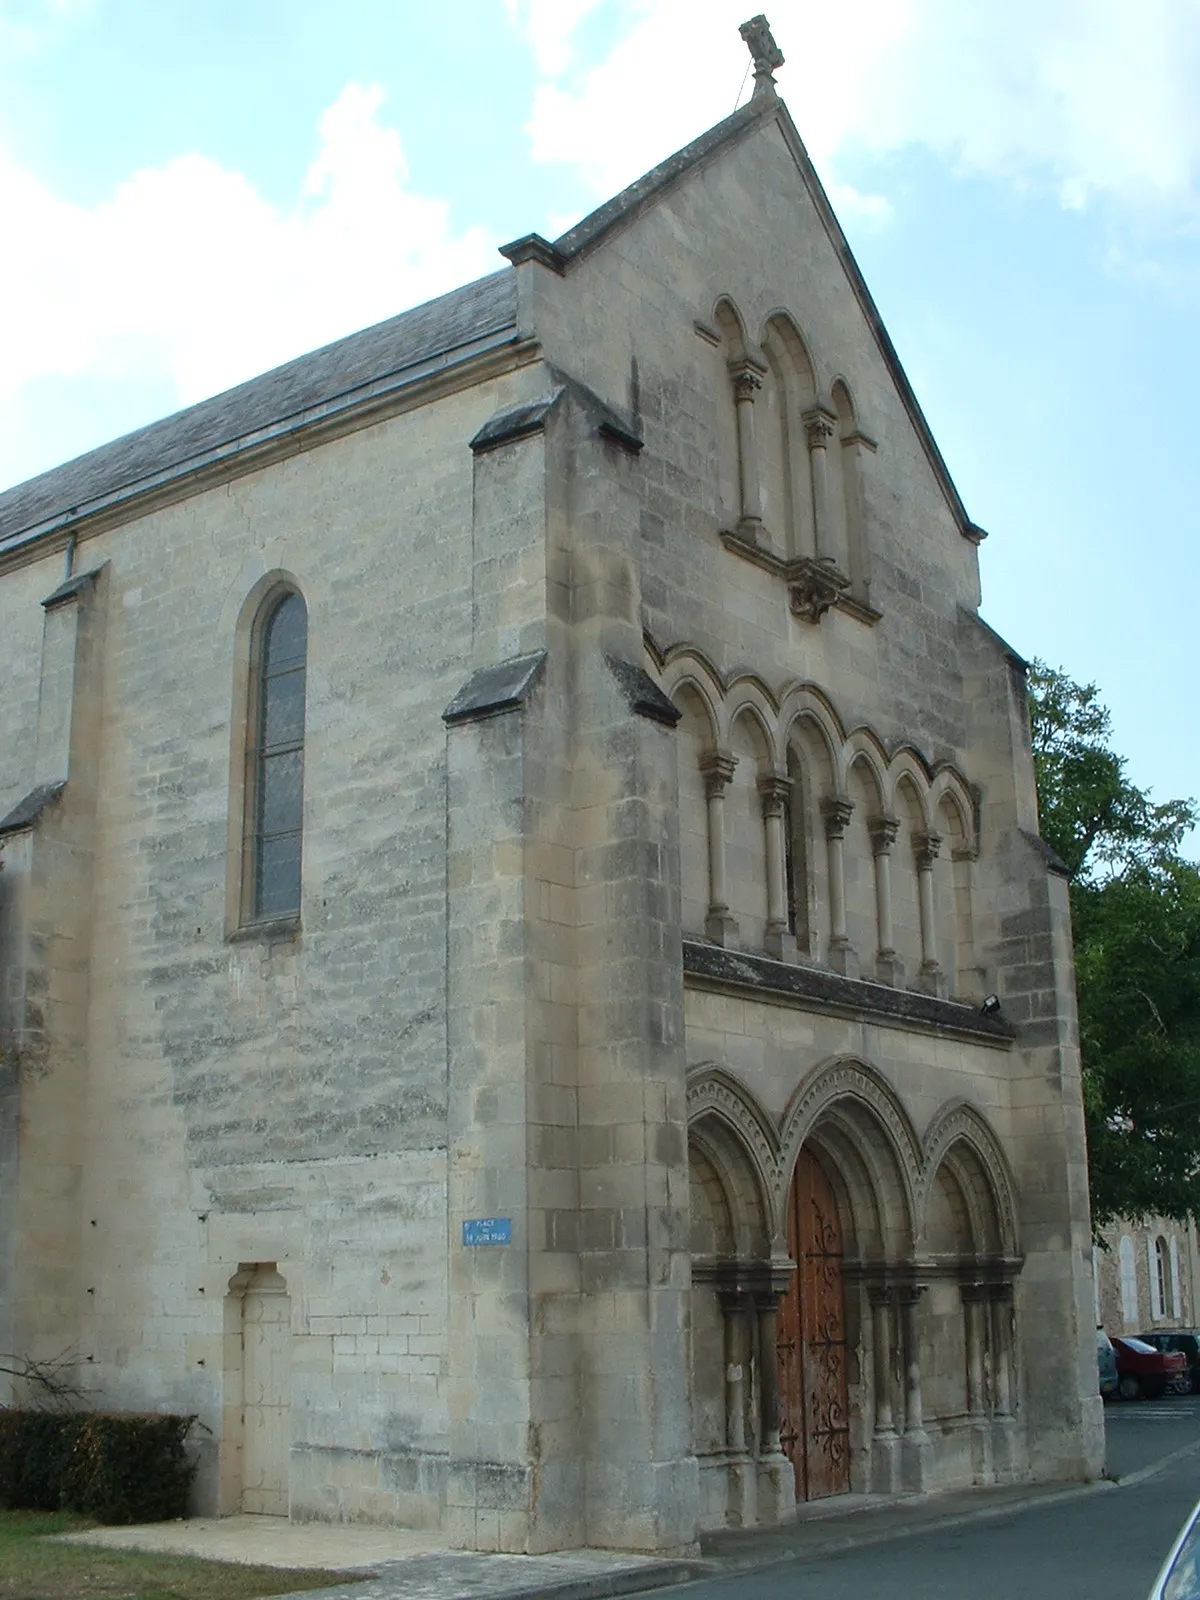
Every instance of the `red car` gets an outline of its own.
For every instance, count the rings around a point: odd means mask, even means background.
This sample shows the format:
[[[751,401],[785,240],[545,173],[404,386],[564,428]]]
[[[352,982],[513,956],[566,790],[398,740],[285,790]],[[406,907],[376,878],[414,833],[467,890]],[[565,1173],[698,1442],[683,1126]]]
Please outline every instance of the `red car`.
[[[1142,1397],[1153,1399],[1160,1397],[1170,1388],[1174,1392],[1181,1392],[1191,1387],[1187,1358],[1182,1352],[1160,1350],[1138,1338],[1113,1336],[1112,1342],[1116,1358],[1119,1383],[1118,1391],[1122,1398],[1130,1400]]]

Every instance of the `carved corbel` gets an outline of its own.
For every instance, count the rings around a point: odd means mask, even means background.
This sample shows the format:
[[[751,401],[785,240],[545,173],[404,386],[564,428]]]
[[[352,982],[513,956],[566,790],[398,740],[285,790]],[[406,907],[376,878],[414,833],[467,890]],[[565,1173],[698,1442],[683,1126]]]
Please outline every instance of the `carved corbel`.
[[[818,623],[827,612],[834,607],[849,589],[850,581],[831,558],[812,559],[802,558],[789,564],[788,575],[790,608],[793,615],[813,623]]]

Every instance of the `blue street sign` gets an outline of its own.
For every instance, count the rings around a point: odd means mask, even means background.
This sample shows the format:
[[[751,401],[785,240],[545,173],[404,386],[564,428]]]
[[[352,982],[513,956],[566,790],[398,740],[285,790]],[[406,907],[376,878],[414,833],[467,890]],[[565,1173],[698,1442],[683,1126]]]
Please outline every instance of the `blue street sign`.
[[[465,1247],[503,1245],[511,1244],[512,1227],[511,1218],[494,1217],[464,1220],[462,1226],[462,1242]]]

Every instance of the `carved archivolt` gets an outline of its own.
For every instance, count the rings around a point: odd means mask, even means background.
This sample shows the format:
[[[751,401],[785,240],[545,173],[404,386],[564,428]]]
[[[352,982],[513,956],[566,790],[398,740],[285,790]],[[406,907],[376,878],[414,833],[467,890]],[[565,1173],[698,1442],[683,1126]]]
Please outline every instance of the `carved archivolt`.
[[[930,1194],[940,1165],[955,1144],[961,1141],[968,1146],[981,1165],[987,1179],[996,1213],[996,1223],[1002,1254],[1013,1255],[1018,1253],[1015,1194],[1015,1185],[1007,1159],[996,1135],[981,1113],[963,1099],[948,1101],[935,1115],[925,1135],[921,1179],[920,1202],[921,1235],[925,1233],[925,1221]]]
[[[776,1121],[732,1072],[714,1063],[704,1063],[690,1071],[686,1098],[690,1125],[715,1115],[737,1136],[761,1188],[763,1214],[773,1235],[782,1235],[788,1186],[800,1148],[827,1123],[853,1142],[877,1192],[874,1198],[881,1214],[896,1206],[897,1188],[907,1211],[903,1227],[892,1227],[892,1237],[906,1236],[918,1255],[924,1244],[928,1205],[939,1167],[960,1142],[969,1148],[985,1178],[994,1210],[994,1231],[1004,1257],[1018,1255],[1015,1186],[1001,1143],[982,1113],[963,1099],[945,1103],[920,1140],[895,1091],[874,1067],[855,1057],[837,1057],[818,1066],[800,1083],[782,1118]]]
[[[738,1135],[753,1163],[765,1196],[772,1192],[779,1163],[779,1146],[777,1132],[771,1118],[745,1086],[718,1064],[708,1063],[692,1069],[687,1086],[688,1124],[696,1123],[706,1115],[715,1114]],[[765,1214],[770,1215],[770,1207],[764,1207]]]

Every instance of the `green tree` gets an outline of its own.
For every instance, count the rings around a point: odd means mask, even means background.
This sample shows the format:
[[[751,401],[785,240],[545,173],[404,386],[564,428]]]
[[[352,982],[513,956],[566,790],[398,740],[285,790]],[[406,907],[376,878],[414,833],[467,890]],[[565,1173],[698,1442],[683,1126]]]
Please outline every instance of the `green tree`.
[[[1109,747],[1110,719],[1095,690],[1037,661],[1030,671],[1030,702],[1041,831],[1069,872],[1093,1215],[1098,1225],[1116,1216],[1159,1215],[1200,1220],[1200,868],[1180,853],[1197,813],[1192,801],[1175,800],[1157,805],[1127,777],[1125,761]]]

